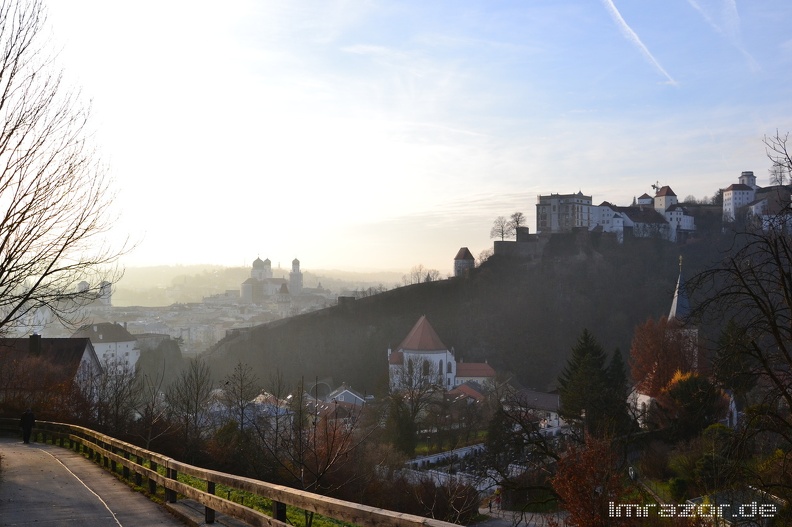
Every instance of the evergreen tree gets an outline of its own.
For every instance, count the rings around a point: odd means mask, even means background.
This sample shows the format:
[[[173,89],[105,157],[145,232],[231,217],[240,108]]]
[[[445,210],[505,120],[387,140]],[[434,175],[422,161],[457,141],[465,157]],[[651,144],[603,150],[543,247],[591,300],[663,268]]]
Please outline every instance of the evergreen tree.
[[[605,396],[608,383],[605,361],[606,356],[604,350],[588,330],[584,329],[572,351],[572,355],[558,379],[562,416],[573,419],[578,418],[585,412],[585,426],[590,429],[592,424],[599,423],[604,416]]]
[[[589,331],[584,329],[572,351],[572,355],[558,380],[561,403],[561,415],[568,419],[580,419],[585,410],[585,429],[594,434],[600,436],[606,433],[623,433],[627,431],[630,421],[627,409],[628,386],[625,365],[620,352],[616,350],[606,367],[606,353]]]
[[[620,350],[617,348],[613,353],[607,368],[606,375],[608,384],[605,396],[608,398],[606,406],[611,417],[612,431],[617,434],[622,434],[628,432],[631,424],[631,419],[629,414],[627,401],[629,394],[629,384],[626,371],[626,367]]]

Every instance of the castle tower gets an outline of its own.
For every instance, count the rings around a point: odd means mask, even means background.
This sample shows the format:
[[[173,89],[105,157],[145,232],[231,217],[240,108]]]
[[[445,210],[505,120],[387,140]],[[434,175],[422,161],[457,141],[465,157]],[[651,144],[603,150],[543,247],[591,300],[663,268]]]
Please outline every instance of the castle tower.
[[[757,188],[756,182],[756,178],[754,175],[753,171],[743,171],[738,179],[739,183],[750,187],[754,190],[758,189]]]
[[[467,247],[461,247],[454,259],[454,277],[466,276],[470,269],[475,268],[475,259]]]

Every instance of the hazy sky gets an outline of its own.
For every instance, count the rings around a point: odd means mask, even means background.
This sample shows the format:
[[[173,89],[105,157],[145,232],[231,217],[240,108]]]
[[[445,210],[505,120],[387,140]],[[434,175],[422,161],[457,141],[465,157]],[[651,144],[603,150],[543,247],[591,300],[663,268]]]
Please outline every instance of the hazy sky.
[[[96,138],[115,178],[120,219],[116,229],[141,242],[124,261],[128,265],[207,263],[247,266],[258,256],[286,266],[297,256],[305,269],[408,269],[417,263],[449,273],[458,247],[468,246],[474,255],[491,246],[489,232],[494,217],[523,211],[533,232],[537,194],[581,192],[625,206],[656,182],[670,186],[682,198],[691,194],[700,198],[734,182],[742,170],[754,170],[760,184],[767,184],[768,167],[762,137],[792,129],[792,5],[788,0],[741,0],[303,1],[138,1],[71,0],[50,2],[49,19],[65,73],[92,100]]]

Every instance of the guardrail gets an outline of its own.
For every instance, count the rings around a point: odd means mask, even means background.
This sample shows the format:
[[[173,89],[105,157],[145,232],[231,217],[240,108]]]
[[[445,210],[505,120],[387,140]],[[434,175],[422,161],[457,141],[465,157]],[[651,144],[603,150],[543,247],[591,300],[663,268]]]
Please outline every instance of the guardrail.
[[[404,527],[451,527],[455,525],[447,522],[391,511],[327,497],[283,486],[190,465],[80,426],[37,420],[31,440],[54,443],[86,455],[90,459],[115,472],[120,464],[123,477],[141,488],[146,478],[149,493],[156,494],[158,485],[164,488],[166,501],[175,503],[179,495],[192,499],[205,506],[205,523],[214,523],[215,511],[234,517],[254,526],[272,526],[287,527],[285,506],[289,505],[327,517],[361,526]],[[272,514],[268,515],[214,494],[217,484],[272,500]],[[19,432],[19,419],[0,419],[0,433],[10,434]],[[178,480],[178,474],[185,474],[205,483],[206,491]],[[158,471],[164,469],[164,475]]]

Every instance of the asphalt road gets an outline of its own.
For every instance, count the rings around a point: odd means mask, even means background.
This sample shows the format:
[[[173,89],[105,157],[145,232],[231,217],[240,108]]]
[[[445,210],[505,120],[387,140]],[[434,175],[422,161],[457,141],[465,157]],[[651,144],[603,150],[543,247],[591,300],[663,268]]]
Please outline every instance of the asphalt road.
[[[20,439],[0,438],[0,527],[32,526],[49,527],[68,525],[78,525],[82,527],[109,527],[182,526],[185,525],[170,514],[160,505],[135,492],[97,465],[68,449],[39,443],[24,444]]]

